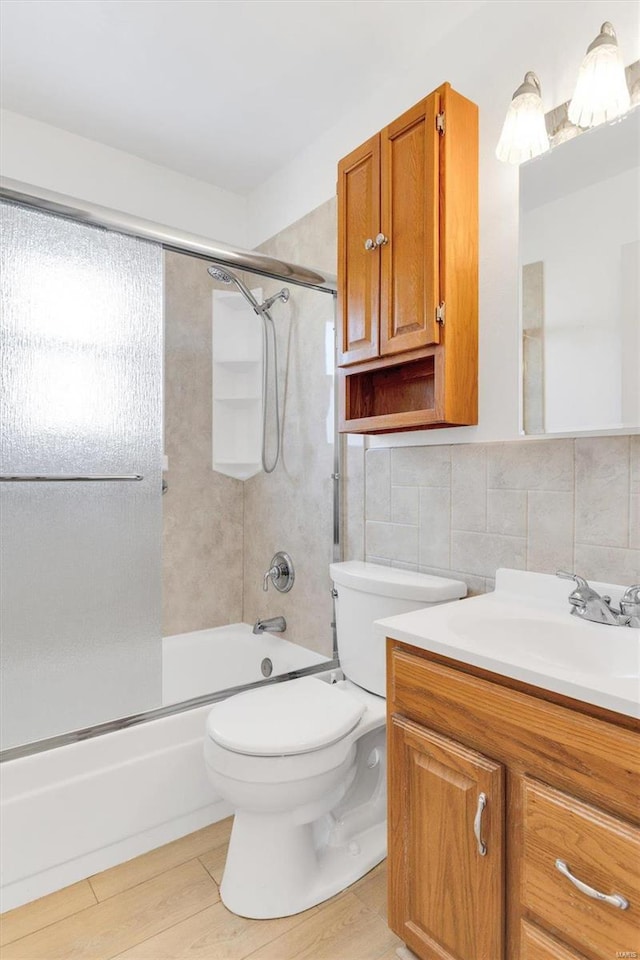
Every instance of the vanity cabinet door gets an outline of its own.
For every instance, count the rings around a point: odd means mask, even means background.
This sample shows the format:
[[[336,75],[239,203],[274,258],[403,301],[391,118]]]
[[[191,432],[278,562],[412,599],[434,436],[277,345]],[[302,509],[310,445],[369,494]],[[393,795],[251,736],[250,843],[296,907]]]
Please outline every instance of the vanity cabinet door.
[[[504,779],[502,766],[469,749],[404,718],[392,717],[389,727],[389,925],[422,960],[502,960],[504,953]]]
[[[338,291],[338,364],[347,365],[379,357],[379,343],[380,253],[375,241],[380,231],[380,138],[377,134],[339,162],[338,169],[338,256],[340,281]]]

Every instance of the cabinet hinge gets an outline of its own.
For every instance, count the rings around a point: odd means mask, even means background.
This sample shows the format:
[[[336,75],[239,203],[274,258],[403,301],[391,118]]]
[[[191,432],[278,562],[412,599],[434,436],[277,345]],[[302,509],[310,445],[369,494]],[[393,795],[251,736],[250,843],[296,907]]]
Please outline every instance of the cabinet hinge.
[[[436,129],[438,133],[442,136],[445,132],[445,115],[444,110],[436,115]]]
[[[443,300],[436,308],[436,322],[444,327],[445,321],[445,303]]]

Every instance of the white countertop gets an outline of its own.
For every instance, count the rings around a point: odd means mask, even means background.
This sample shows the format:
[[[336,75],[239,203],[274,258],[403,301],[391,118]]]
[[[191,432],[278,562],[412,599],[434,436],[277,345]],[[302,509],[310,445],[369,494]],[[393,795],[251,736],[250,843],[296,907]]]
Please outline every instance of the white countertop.
[[[376,632],[465,664],[471,665],[628,716],[640,717],[640,629],[591,623],[571,615],[567,598],[573,586],[571,582],[547,575],[500,569],[496,576],[496,589],[493,593],[440,605],[377,621],[374,626]],[[598,592],[619,599],[624,587],[591,582]]]

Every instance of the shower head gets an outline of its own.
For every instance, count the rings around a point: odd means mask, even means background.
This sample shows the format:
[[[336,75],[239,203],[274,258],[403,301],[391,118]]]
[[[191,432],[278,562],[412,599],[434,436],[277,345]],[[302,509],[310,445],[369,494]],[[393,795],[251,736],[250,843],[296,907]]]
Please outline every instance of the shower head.
[[[233,282],[232,276],[227,273],[219,267],[215,265],[208,266],[208,272],[213,279],[226,284],[229,284]]]
[[[266,299],[260,306],[260,310],[268,310],[276,301],[280,300],[285,303],[289,300],[290,294],[288,288],[284,288],[276,294]]]

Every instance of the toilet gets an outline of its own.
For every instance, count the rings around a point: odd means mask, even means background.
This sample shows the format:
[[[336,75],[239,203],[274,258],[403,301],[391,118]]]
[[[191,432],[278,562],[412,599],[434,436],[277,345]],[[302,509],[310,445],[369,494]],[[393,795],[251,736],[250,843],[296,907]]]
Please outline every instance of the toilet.
[[[467,586],[462,582],[369,563],[351,561],[329,565],[336,595],[336,625],[340,662],[345,679],[333,683],[312,675],[273,684],[235,695],[215,705],[208,716],[204,749],[208,774],[217,792],[235,808],[235,818],[220,893],[224,905],[235,914],[257,919],[284,917],[303,911],[341,891],[369,871],[386,856],[385,643],[383,633],[375,633],[372,621],[463,597]]]

